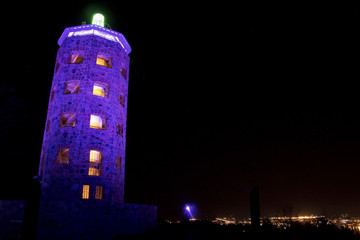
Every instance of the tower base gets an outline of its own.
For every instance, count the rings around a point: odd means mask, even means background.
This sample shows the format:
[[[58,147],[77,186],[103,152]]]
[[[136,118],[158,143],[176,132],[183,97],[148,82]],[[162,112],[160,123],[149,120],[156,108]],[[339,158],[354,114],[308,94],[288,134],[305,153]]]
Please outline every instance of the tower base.
[[[50,239],[54,240],[61,239],[92,240],[99,239],[110,240],[117,237],[141,234],[145,231],[156,227],[157,223],[157,207],[152,205],[130,204],[111,204],[104,202],[95,201],[72,203],[70,204],[65,201],[52,201],[50,202],[44,202],[40,204],[39,220],[37,236],[37,240],[46,240]]]

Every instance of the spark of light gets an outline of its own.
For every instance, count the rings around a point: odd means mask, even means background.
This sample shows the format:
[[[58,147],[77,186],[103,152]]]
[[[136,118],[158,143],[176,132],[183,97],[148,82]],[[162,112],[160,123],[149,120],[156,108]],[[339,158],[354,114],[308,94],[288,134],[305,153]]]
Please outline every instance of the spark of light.
[[[104,16],[102,14],[96,13],[98,14],[94,14],[93,17],[92,24],[97,25],[103,27],[104,27]]]
[[[190,219],[193,219],[193,215],[192,215],[190,206],[188,205],[186,205],[185,208],[188,213],[189,213],[190,217]]]

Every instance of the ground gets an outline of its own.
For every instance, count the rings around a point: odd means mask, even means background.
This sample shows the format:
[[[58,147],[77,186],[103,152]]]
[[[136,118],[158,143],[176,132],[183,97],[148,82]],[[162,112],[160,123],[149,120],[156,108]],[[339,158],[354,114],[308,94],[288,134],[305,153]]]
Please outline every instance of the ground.
[[[307,225],[294,224],[290,228],[283,230],[278,229],[271,225],[262,226],[258,232],[251,231],[250,226],[246,225],[231,225],[227,226],[214,224],[210,222],[196,222],[194,223],[182,223],[176,224],[160,223],[156,229],[140,236],[134,236],[125,238],[129,240],[148,239],[156,239],[160,240],[171,239],[177,240],[216,239],[222,240],[231,239],[258,240],[257,239],[295,240],[306,239],[320,239],[333,240],[337,239],[342,240],[355,240],[360,239],[360,234],[347,229],[340,229],[335,226],[329,225],[325,225],[318,227]]]

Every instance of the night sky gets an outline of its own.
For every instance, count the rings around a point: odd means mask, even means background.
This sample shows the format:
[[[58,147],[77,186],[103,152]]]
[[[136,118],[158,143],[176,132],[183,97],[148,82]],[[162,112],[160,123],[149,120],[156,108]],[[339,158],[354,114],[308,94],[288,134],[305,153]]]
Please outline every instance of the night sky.
[[[37,4],[30,1],[3,5],[3,13],[12,14],[2,21],[2,76],[0,84],[0,118],[1,198],[20,198],[27,194],[33,178],[37,173],[52,77],[58,47],[57,41],[65,28],[78,25],[83,21],[90,23],[92,14],[101,12],[112,29],[123,33],[132,48],[131,57],[128,105],[125,202],[157,205],[159,218],[181,218],[185,203],[192,203],[196,208],[195,217],[220,216],[249,217],[249,192],[256,184],[260,190],[261,215],[281,215],[281,205],[292,204],[295,214],[325,213],[330,216],[345,213],[360,217],[360,147],[359,6],[317,5],[263,5],[259,3],[225,5],[223,1],[208,1],[202,4],[183,2],[163,4],[151,2],[122,1],[94,3],[69,1],[62,1]]]

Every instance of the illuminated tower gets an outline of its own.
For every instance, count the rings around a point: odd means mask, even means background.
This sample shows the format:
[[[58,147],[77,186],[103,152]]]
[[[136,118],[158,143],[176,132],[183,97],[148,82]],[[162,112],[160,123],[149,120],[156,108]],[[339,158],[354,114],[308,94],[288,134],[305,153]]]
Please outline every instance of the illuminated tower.
[[[39,221],[39,239],[53,239],[61,235],[65,240],[83,236],[90,232],[90,236],[96,236],[104,231],[122,233],[108,226],[98,227],[107,224],[127,225],[131,220],[124,212],[133,216],[153,215],[154,210],[156,215],[156,207],[152,206],[129,204],[124,204],[124,184],[127,102],[129,75],[129,55],[131,48],[122,34],[104,27],[104,17],[100,14],[95,14],[92,24],[66,28],[58,41],[60,47],[57,54],[48,108],[39,169],[39,177],[42,187]],[[121,218],[117,223],[112,213]],[[56,222],[57,227],[51,226],[51,221]],[[108,217],[112,218],[111,223],[107,223]]]

